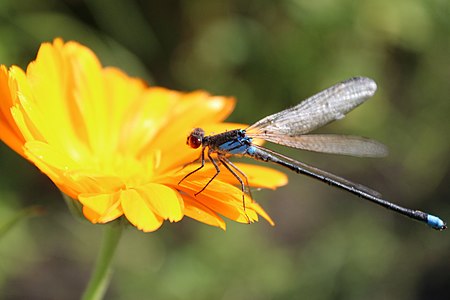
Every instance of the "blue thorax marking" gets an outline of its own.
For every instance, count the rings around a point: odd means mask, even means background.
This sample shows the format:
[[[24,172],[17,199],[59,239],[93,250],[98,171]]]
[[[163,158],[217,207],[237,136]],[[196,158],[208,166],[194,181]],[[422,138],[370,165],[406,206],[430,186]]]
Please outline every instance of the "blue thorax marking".
[[[218,146],[219,150],[230,153],[235,155],[238,154],[245,154],[250,147],[251,149],[251,143],[252,139],[251,138],[244,135],[243,137],[239,136],[231,140],[227,141],[223,143]]]

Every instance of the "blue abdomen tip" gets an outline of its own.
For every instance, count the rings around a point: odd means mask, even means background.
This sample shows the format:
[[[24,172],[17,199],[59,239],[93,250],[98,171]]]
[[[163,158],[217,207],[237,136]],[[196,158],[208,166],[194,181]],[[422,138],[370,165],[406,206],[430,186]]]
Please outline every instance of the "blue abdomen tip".
[[[428,215],[427,217],[427,221],[428,225],[434,228],[435,229],[441,230],[446,229],[446,225],[444,221],[443,221],[438,217],[432,215]]]

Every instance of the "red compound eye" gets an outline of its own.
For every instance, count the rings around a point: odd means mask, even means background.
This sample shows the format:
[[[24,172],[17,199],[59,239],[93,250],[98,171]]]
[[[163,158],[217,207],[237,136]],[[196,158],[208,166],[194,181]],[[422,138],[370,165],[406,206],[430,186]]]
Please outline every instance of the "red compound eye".
[[[187,143],[190,147],[195,149],[200,147],[202,144],[204,133],[203,129],[199,128],[194,128],[190,134],[187,139]]]
[[[193,136],[192,134],[188,137],[187,142],[187,143],[190,147],[195,149],[199,147],[202,143],[201,139],[199,137]]]

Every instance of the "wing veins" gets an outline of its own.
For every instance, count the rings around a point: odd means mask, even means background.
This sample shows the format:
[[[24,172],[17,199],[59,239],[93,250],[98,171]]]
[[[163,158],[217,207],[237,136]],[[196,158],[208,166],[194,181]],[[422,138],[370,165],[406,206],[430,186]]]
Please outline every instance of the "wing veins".
[[[264,134],[270,134],[301,135],[323,126],[335,120],[343,118],[349,112],[361,104],[375,93],[377,87],[375,82],[369,78],[357,77],[342,82],[314,95],[295,106],[284,110],[266,117],[257,122],[246,129],[249,132]]]

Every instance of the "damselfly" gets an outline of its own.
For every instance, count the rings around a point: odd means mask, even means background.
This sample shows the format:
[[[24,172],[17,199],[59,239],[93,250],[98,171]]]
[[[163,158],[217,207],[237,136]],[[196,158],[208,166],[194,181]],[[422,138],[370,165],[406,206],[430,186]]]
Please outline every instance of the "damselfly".
[[[303,174],[344,190],[396,212],[427,224],[434,229],[441,230],[446,229],[446,223],[438,217],[420,211],[402,207],[383,199],[379,193],[371,189],[285,156],[281,154],[252,143],[253,138],[261,139],[278,144],[305,150],[362,157],[381,157],[387,155],[387,148],[382,144],[376,141],[362,137],[326,134],[307,134],[310,132],[335,120],[341,119],[349,112],[369,98],[375,93],[377,86],[372,79],[361,77],[355,77],[337,84],[307,99],[295,106],[266,117],[245,129],[237,129],[213,135],[205,136],[204,130],[200,128],[194,128],[187,139],[187,144],[194,149],[202,146],[201,163],[199,167],[182,178],[179,183],[204,167],[206,148],[208,157],[216,169],[216,173],[196,195],[202,192],[216,177],[220,171],[219,165],[222,165],[237,178],[244,194],[249,185],[246,175],[241,171],[227,158],[231,155],[237,155],[251,157],[257,160],[275,163],[298,173]]]

